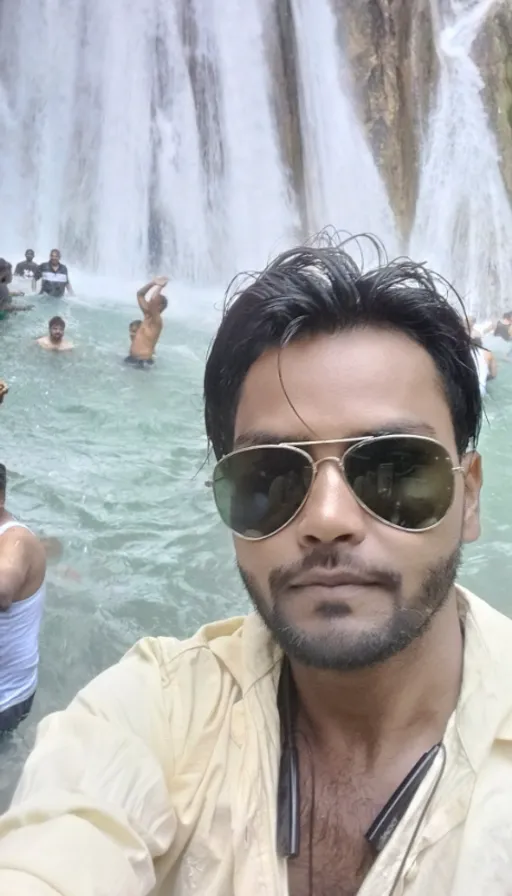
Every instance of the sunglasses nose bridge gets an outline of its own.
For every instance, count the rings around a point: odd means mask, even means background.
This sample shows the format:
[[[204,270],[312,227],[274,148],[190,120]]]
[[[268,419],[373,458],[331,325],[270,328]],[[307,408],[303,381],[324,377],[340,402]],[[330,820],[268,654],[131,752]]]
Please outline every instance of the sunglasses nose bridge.
[[[326,456],[312,462],[313,470],[315,475],[317,474],[318,468],[321,464],[328,462],[333,463],[338,467],[339,471],[343,474],[343,460],[341,457],[331,456]]]

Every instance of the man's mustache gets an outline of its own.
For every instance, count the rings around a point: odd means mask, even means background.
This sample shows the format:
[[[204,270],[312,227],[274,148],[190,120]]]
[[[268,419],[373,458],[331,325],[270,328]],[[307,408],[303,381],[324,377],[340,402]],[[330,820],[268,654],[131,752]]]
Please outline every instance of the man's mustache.
[[[401,575],[387,568],[371,566],[362,562],[354,557],[353,551],[345,547],[329,545],[316,546],[307,556],[293,564],[273,569],[269,575],[269,587],[273,596],[293,585],[295,579],[312,570],[323,569],[338,569],[372,581],[388,590],[397,592],[401,589],[402,581]]]

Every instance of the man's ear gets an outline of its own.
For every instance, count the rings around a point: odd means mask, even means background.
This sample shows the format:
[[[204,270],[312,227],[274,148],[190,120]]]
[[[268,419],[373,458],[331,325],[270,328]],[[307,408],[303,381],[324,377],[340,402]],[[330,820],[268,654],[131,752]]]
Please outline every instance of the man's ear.
[[[481,455],[475,451],[465,455],[461,464],[464,470],[464,507],[463,516],[462,539],[464,543],[468,543],[476,541],[480,535],[480,493],[483,481]]]

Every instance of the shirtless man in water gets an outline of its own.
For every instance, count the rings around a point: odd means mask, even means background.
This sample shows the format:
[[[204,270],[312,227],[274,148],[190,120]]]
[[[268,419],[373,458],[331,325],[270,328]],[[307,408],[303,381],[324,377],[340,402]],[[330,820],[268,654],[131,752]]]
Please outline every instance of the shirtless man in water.
[[[48,351],[66,352],[73,349],[73,344],[64,338],[65,329],[66,325],[64,320],[60,316],[55,316],[49,321],[48,330],[48,334],[38,338],[36,341],[40,347]]]
[[[141,368],[149,367],[154,363],[153,356],[156,345],[160,337],[163,326],[162,313],[167,306],[167,298],[160,293],[168,282],[168,277],[157,277],[137,291],[137,300],[143,314],[144,318],[133,337],[130,348],[130,353],[125,359],[125,363]],[[147,293],[155,287],[155,289],[150,299],[146,298]]]

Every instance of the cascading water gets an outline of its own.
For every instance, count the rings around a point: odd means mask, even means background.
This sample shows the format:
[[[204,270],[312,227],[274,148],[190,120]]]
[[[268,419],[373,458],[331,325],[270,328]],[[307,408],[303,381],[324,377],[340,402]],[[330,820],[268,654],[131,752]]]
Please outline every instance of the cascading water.
[[[0,0],[0,254],[11,257],[30,243],[41,257],[56,244],[76,267],[130,278],[156,268],[197,283],[223,280],[236,270],[259,266],[277,250],[327,225],[352,233],[371,231],[381,238],[391,256],[403,249],[385,186],[359,117],[342,26],[344,0],[139,0]],[[408,251],[452,280],[474,310],[485,316],[497,312],[512,293],[512,211],[500,171],[497,144],[484,111],[481,76],[471,56],[474,42],[497,0],[430,0],[440,72],[432,114],[420,152],[418,197]],[[275,54],[286,54],[294,47],[293,65],[287,65],[286,88],[275,81]],[[286,89],[293,97],[294,128],[286,128]],[[397,140],[414,140],[412,135],[397,135]],[[288,30],[283,41],[278,22]]]
[[[264,47],[265,2],[254,0],[137,0],[74,0],[23,0],[0,4],[0,188],[2,253],[9,254],[31,243],[40,254],[57,245],[84,268],[130,276],[160,264],[177,277],[197,280],[223,277],[241,267],[264,264],[274,247],[290,241],[298,232],[298,219],[288,171],[281,156]]]
[[[410,245],[410,256],[425,260],[454,284],[471,310],[486,318],[503,310],[503,302],[512,296],[512,211],[500,171],[497,144],[489,125],[482,97],[483,80],[470,54],[478,33],[496,0],[431,0],[440,68],[439,84],[423,154],[417,209]]]
[[[304,160],[305,195],[309,228],[313,233],[328,224],[353,234],[369,231],[378,235],[390,255],[398,249],[394,219],[386,191],[352,102],[353,90],[347,66],[343,66],[344,54],[338,43],[335,17],[330,0],[290,0],[294,19],[299,77],[299,102]]]

